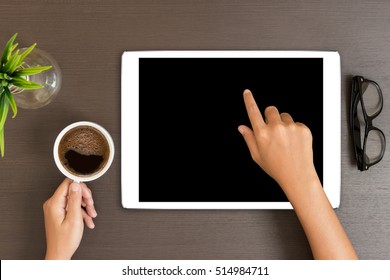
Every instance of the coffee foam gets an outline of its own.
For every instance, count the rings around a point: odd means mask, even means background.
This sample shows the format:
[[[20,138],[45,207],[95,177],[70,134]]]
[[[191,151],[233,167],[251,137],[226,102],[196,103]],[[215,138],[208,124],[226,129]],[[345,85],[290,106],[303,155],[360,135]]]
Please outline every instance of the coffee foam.
[[[109,145],[107,141],[103,135],[96,129],[92,127],[88,126],[79,126],[81,127],[76,127],[67,132],[60,141],[58,150],[59,158],[64,167],[72,173],[78,174],[68,166],[67,161],[65,155],[70,149],[80,154],[87,156],[93,155],[96,156],[101,156],[104,158],[103,162],[100,167],[96,172],[102,169],[107,162],[109,155]]]
[[[97,131],[92,128],[88,127],[81,127],[70,131],[70,132],[65,135],[60,145],[65,152],[69,150],[73,150],[81,154],[86,155],[96,155],[103,156],[107,147],[106,141],[102,135]]]

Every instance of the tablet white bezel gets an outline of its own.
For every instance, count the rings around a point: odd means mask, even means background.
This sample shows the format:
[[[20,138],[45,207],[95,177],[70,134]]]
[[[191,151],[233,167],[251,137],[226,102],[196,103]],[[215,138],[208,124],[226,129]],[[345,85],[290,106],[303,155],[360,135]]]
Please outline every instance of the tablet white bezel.
[[[339,207],[340,203],[341,179],[340,144],[340,57],[338,52],[334,51],[125,51],[122,56],[121,87],[121,180],[122,205],[124,208],[143,209],[292,209],[292,205],[288,202],[139,202],[139,82],[139,58],[163,58],[167,57],[186,58],[243,58],[248,57],[255,58],[323,58],[323,115],[323,188],[333,208]]]

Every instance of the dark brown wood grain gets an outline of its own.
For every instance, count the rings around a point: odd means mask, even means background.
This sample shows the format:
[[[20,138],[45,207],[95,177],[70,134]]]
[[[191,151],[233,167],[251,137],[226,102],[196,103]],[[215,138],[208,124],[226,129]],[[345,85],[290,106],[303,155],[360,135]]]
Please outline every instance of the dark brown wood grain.
[[[176,211],[124,210],[120,202],[120,148],[120,91],[121,55],[124,50],[218,49],[241,50],[338,50],[341,56],[342,68],[341,144],[342,184],[341,208],[336,211],[362,259],[390,259],[390,218],[389,213],[390,191],[389,157],[387,152],[379,164],[366,172],[357,171],[353,157],[347,120],[351,75],[359,74],[377,81],[382,87],[385,102],[383,112],[374,122],[389,136],[390,67],[390,3],[386,1],[199,1],[95,1],[91,0],[69,1],[4,1],[0,2],[1,17],[0,46],[4,46],[9,37],[18,31],[20,46],[28,46],[35,42],[57,60],[63,72],[63,86],[58,96],[49,106],[36,110],[21,110],[15,119],[8,118],[6,125],[6,156],[0,160],[0,259],[42,259],[45,251],[45,241],[42,205],[64,178],[54,165],[52,149],[56,135],[67,125],[78,120],[94,121],[102,125],[112,134],[117,152],[112,167],[106,175],[89,185],[93,191],[98,214],[94,231],[86,229],[81,245],[74,258],[79,259],[311,259],[312,255],[304,233],[293,211]]]

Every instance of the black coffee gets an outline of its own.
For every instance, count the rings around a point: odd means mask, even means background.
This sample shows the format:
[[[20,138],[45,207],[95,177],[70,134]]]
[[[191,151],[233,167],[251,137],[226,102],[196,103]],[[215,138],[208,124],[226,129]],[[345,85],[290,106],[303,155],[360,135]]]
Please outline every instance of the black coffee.
[[[67,161],[68,166],[78,173],[83,174],[90,174],[96,172],[101,164],[102,164],[104,160],[103,156],[97,155],[84,155],[77,152],[73,150],[70,150],[65,153],[65,158]]]
[[[88,176],[96,173],[102,170],[108,161],[109,155],[109,145],[105,137],[101,133],[101,132],[94,128],[89,126],[79,126],[68,131],[61,140],[58,148],[59,158],[63,166],[71,173],[78,176]]]

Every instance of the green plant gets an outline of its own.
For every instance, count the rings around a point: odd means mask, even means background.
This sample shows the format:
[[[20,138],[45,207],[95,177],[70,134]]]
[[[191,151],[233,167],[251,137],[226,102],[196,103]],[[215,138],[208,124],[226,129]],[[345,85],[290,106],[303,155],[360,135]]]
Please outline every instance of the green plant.
[[[16,32],[9,40],[5,46],[1,59],[0,66],[0,148],[1,156],[4,157],[4,134],[5,124],[9,111],[9,107],[11,107],[13,114],[12,118],[16,117],[17,113],[17,106],[12,93],[13,89],[18,88],[25,90],[32,90],[44,87],[40,84],[29,81],[28,76],[38,74],[51,68],[52,66],[29,67],[25,65],[24,60],[29,53],[35,48],[36,44],[35,43],[20,53],[20,49],[16,49],[19,44],[14,42],[18,34]]]

